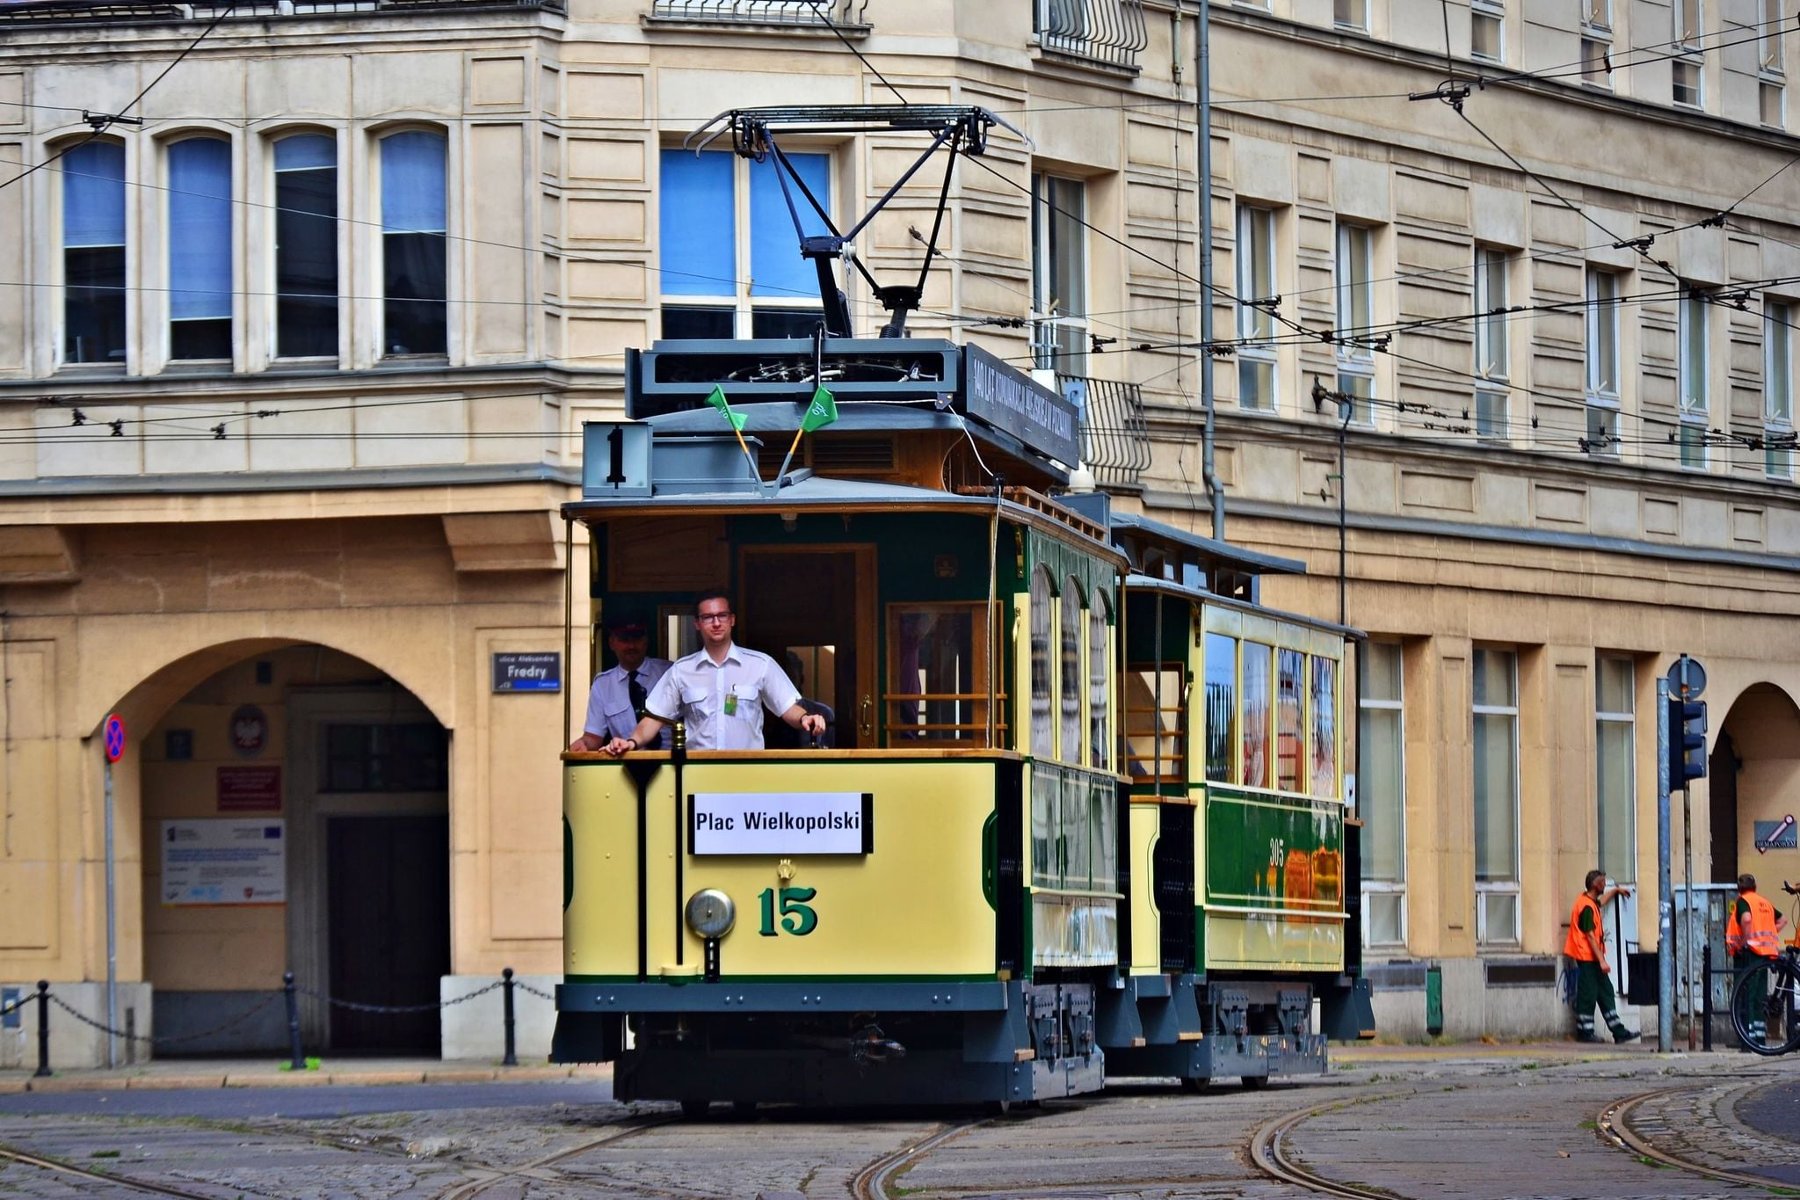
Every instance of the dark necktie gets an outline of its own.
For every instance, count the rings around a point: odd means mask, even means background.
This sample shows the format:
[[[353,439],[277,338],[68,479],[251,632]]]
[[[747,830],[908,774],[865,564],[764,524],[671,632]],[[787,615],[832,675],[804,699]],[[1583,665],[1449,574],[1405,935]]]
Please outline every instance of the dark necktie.
[[[647,691],[639,679],[639,670],[633,669],[628,674],[628,697],[636,717],[641,720],[644,715],[647,698]]]

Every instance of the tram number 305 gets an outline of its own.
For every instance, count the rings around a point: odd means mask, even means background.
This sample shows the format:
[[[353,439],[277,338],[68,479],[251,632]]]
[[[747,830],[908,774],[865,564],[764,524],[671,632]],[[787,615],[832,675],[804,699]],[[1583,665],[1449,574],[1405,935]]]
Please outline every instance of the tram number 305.
[[[765,889],[759,894],[760,912],[760,935],[766,937],[776,937],[780,931],[795,936],[808,936],[818,927],[817,911],[808,903],[816,897],[816,889],[810,887],[776,888]],[[779,929],[777,925],[777,904],[779,904]]]

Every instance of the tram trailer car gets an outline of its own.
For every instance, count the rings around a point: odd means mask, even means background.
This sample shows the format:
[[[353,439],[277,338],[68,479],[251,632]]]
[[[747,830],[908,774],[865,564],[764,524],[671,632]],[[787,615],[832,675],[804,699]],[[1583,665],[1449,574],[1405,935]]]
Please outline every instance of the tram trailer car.
[[[650,614],[653,656],[693,651],[692,595],[722,585],[733,595],[737,641],[785,662],[804,695],[832,716],[825,748],[781,744],[787,727],[765,715],[769,749],[733,752],[673,747],[627,755],[564,754],[565,962],[552,1060],[615,1063],[618,1098],[676,1100],[692,1114],[715,1102],[1012,1104],[1094,1091],[1110,1076],[1241,1077],[1247,1086],[1326,1069],[1326,1038],[1373,1036],[1369,997],[1357,963],[1355,826],[1343,807],[1351,631],[1256,605],[1255,577],[1293,564],[1113,512],[1102,494],[1066,495],[1078,417],[1066,399],[978,349],[933,340],[666,342],[628,360],[628,421],[586,426],[583,494],[564,514],[587,529],[592,646],[601,665],[607,612]],[[814,388],[815,362],[835,397],[837,420],[800,440],[799,468],[781,469]],[[718,385],[743,423],[743,442],[705,398]]]

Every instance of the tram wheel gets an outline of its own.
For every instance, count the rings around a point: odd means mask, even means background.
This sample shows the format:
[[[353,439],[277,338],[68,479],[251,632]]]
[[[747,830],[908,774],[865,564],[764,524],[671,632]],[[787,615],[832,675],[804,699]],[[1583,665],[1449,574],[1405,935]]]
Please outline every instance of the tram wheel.
[[[1246,1076],[1241,1078],[1241,1084],[1244,1089],[1254,1091],[1266,1088],[1270,1082],[1270,1077],[1266,1076]]]
[[[685,1118],[692,1120],[702,1120],[708,1115],[710,1108],[710,1101],[705,1099],[690,1098],[680,1100],[681,1112]]]
[[[1204,1091],[1211,1083],[1210,1077],[1182,1077],[1180,1081],[1183,1090],[1192,1093],[1198,1093]]]

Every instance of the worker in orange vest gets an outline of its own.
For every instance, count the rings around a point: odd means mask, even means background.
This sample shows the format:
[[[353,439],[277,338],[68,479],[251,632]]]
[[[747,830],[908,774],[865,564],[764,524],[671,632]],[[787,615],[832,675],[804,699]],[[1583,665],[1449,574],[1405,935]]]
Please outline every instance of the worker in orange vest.
[[[1757,883],[1753,875],[1747,873],[1739,876],[1737,883],[1739,895],[1726,922],[1726,942],[1736,973],[1740,976],[1764,959],[1777,957],[1779,952],[1778,925],[1782,922],[1772,903],[1756,891]],[[1748,1008],[1745,1025],[1752,1040],[1762,1042],[1767,1036],[1764,1008],[1766,982],[1763,973],[1757,972],[1741,998]]]
[[[1632,894],[1626,887],[1605,888],[1605,872],[1597,869],[1586,873],[1583,891],[1577,898],[1572,909],[1564,952],[1577,966],[1576,1008],[1576,1041],[1597,1042],[1601,1040],[1595,1033],[1593,1012],[1597,1004],[1615,1042],[1624,1043],[1638,1038],[1640,1034],[1625,1027],[1617,1012],[1615,990],[1609,978],[1610,966],[1605,944],[1602,910],[1616,896]]]

